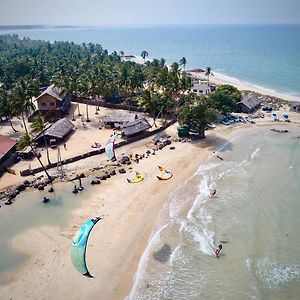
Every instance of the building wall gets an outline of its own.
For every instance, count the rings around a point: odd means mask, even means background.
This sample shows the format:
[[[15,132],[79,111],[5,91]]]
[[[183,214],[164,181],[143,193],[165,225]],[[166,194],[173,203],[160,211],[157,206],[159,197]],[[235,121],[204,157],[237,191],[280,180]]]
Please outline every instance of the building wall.
[[[41,111],[46,111],[55,110],[59,108],[60,103],[57,99],[52,96],[48,94],[46,94],[42,96],[37,100],[38,109]]]

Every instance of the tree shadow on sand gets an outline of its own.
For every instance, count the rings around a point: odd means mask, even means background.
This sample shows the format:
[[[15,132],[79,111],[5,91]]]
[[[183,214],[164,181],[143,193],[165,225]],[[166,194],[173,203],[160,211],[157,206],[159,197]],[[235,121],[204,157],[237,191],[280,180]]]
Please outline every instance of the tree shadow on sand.
[[[165,243],[160,249],[159,251],[153,253],[153,256],[155,260],[159,262],[164,263],[168,261],[170,257],[172,252],[171,247],[167,244]]]
[[[197,140],[198,141],[193,143],[193,144],[195,147],[202,148],[206,148],[209,150],[213,151],[217,150],[219,152],[223,152],[227,150],[233,150],[233,144],[228,140],[224,138],[217,136],[212,135],[208,135],[205,139]]]

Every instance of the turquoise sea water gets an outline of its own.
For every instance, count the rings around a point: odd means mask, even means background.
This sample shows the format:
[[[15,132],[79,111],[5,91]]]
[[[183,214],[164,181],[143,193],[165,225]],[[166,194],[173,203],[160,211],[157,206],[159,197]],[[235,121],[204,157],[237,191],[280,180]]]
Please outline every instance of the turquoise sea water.
[[[138,55],[144,50],[148,51],[150,58],[165,58],[168,63],[180,60],[184,55],[188,62],[187,67],[203,67],[210,66],[213,71],[257,85],[294,95],[300,95],[300,87],[299,83],[300,73],[300,25],[270,26],[229,26],[197,25],[199,26],[177,26],[126,28],[89,28],[40,30],[20,31],[16,32],[22,37],[29,36],[30,38],[54,41],[59,40],[73,41],[77,43],[88,42],[99,43],[110,51],[123,51],[127,54],[134,54]]]
[[[295,125],[287,135],[273,133],[269,127],[250,129],[242,135],[228,142],[220,152],[224,162],[213,156],[198,168],[197,172],[170,195],[169,202],[162,211],[139,265],[135,278],[135,283],[128,299],[136,300],[155,299],[184,299],[188,300],[211,299],[299,299],[300,291],[300,260],[299,256],[300,238],[299,216],[300,208],[300,154],[299,125]],[[214,256],[214,250],[221,242],[224,246],[219,259]],[[209,196],[212,189],[218,190],[215,198]]]

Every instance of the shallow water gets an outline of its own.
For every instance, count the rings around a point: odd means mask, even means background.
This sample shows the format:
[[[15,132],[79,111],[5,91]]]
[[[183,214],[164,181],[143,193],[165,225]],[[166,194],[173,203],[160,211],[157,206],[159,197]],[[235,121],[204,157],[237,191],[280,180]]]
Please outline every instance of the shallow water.
[[[172,193],[168,203],[162,211],[146,250],[142,258],[135,279],[135,284],[128,298],[133,299],[299,299],[300,291],[300,261],[299,257],[300,237],[299,215],[300,207],[300,139],[295,137],[300,133],[299,125],[294,125],[288,134],[276,134],[267,127],[252,129],[230,142],[219,154],[225,159],[221,161],[213,156],[204,164],[200,166],[194,176]],[[164,263],[157,259],[157,252],[167,244],[171,249],[168,261]],[[223,249],[219,259],[215,258],[213,250],[223,241]],[[213,199],[209,195],[213,188],[217,189],[217,196]]]
[[[79,206],[82,200],[86,199],[90,193],[90,189],[87,185],[87,179],[82,180],[85,190],[75,195],[72,192],[74,186],[72,182],[64,183],[58,183],[54,185],[55,192],[51,193],[47,192],[47,190],[41,191],[24,192],[17,196],[14,203],[9,206],[3,206],[0,210],[0,234],[1,238],[0,243],[0,273],[6,272],[19,267],[25,262],[28,257],[12,248],[10,243],[11,239],[20,234],[29,228],[45,226],[51,226],[62,227],[66,225],[72,210]],[[46,203],[42,201],[44,196],[50,199],[50,202]]]

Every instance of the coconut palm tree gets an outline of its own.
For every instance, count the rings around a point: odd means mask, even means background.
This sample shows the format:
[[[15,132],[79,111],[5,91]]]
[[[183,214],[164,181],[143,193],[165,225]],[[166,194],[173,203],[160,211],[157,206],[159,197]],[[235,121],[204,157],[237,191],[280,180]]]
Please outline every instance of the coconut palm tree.
[[[33,120],[32,124],[31,125],[31,133],[37,134],[45,130],[46,129],[46,125],[43,117],[41,116],[36,116]],[[52,164],[51,163],[49,156],[49,153],[47,141],[45,134],[44,136],[44,141],[46,149],[48,164]]]
[[[26,147],[30,147],[33,153],[36,153],[35,144],[33,138],[27,133],[23,133],[17,142],[17,148],[18,150],[22,150],[26,148]],[[39,156],[38,154],[37,156],[36,156],[45,173],[52,185],[52,178],[49,173],[48,173]]]
[[[11,119],[14,115],[15,109],[13,106],[14,104],[12,100],[11,96],[2,86],[0,89],[0,118],[4,117],[9,121],[10,125],[14,132],[18,132],[13,126]]]
[[[209,89],[210,80],[209,82],[210,75],[212,75],[211,69],[212,68],[208,67],[207,66],[205,74],[208,78],[208,87]]]
[[[148,57],[148,52],[144,50],[141,52],[141,56],[144,60],[145,63],[145,58]]]
[[[180,59],[180,64],[181,66],[182,64],[185,71],[185,67],[187,62],[185,57],[182,57],[182,59]]]
[[[26,113],[27,115],[30,110],[34,110],[35,107],[32,101],[33,97],[38,95],[39,91],[38,86],[39,86],[37,81],[32,79],[22,78],[16,83],[15,88],[14,87],[12,94],[17,107],[19,108],[21,114],[24,127],[27,134],[28,134],[28,131],[25,120],[25,115]]]

